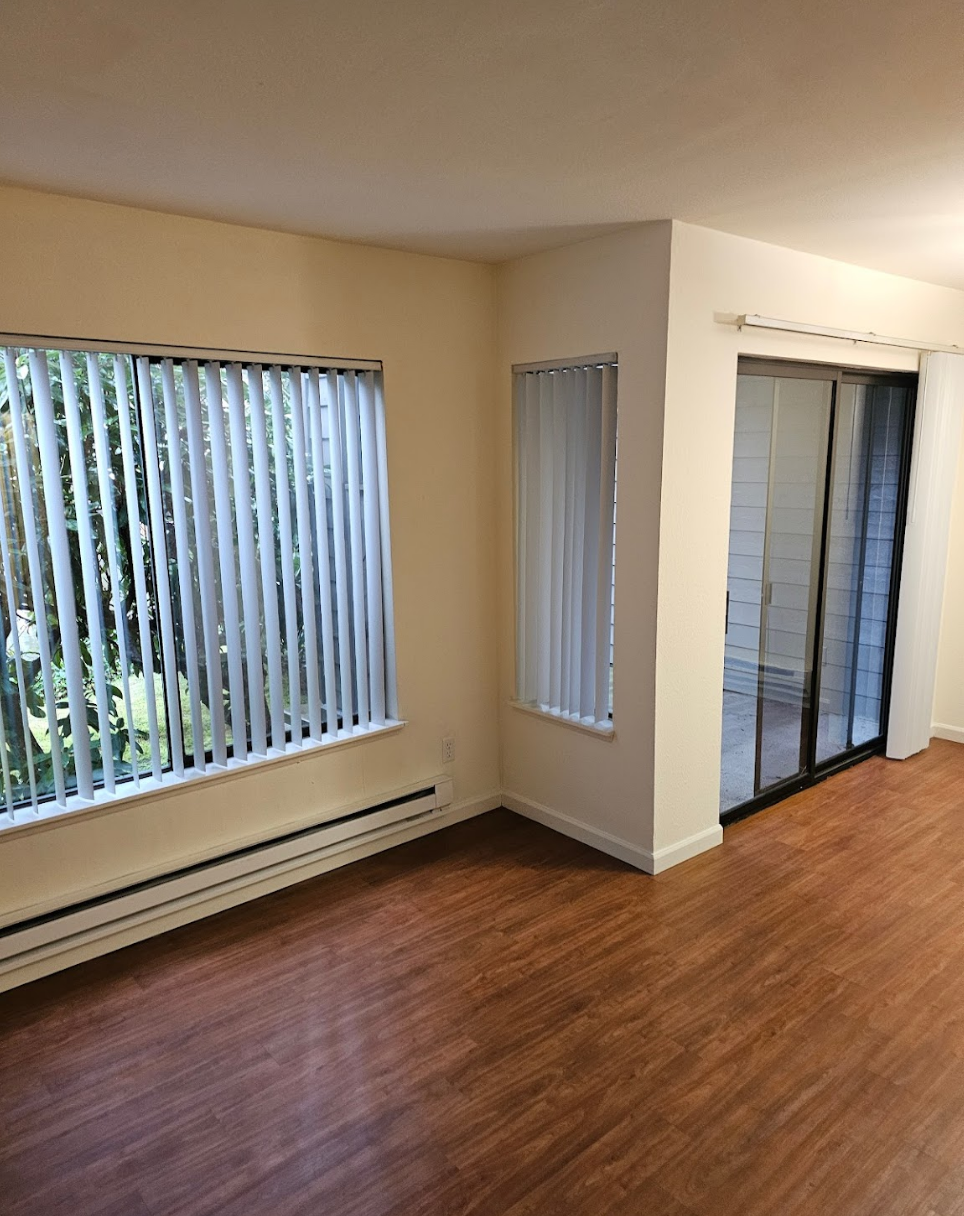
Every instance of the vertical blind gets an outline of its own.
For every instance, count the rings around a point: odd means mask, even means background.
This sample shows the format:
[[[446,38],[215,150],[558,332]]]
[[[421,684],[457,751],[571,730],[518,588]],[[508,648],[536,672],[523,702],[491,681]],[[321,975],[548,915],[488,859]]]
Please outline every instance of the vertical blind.
[[[517,469],[517,700],[586,725],[609,728],[611,704],[611,644],[614,561],[617,366],[614,359],[515,372],[515,414]]]
[[[7,346],[0,371],[0,637],[0,749],[3,814],[16,823],[47,805],[59,808],[277,755],[384,725],[397,717],[384,410],[380,371]]]

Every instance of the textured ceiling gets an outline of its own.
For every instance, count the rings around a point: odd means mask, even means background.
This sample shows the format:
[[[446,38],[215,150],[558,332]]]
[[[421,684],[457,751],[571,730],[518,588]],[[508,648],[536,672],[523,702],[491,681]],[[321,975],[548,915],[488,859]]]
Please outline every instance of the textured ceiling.
[[[964,288],[964,7],[959,0],[642,0],[354,0],[337,5],[293,0],[8,0],[3,6],[3,70],[0,74],[0,180],[147,207],[447,255],[498,260],[642,220],[673,217]]]

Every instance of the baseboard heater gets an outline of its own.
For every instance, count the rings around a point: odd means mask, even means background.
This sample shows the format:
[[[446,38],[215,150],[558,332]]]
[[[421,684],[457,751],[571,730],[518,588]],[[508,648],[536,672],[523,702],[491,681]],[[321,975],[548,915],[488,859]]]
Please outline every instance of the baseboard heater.
[[[260,843],[21,922],[0,930],[0,976],[195,905],[199,905],[272,878],[311,866],[359,845],[377,840],[434,817],[452,803],[452,781],[442,777],[433,784],[361,810]]]

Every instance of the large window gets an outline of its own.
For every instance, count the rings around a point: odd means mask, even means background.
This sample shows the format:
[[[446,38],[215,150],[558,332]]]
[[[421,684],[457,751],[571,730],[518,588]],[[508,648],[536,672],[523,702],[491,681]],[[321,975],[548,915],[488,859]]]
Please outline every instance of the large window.
[[[612,661],[616,455],[616,357],[609,355],[557,364],[515,367],[517,565],[516,694],[519,703],[565,720],[604,731],[611,730]]]
[[[9,346],[0,366],[0,752],[4,817],[8,823],[270,757],[384,726],[397,717],[383,403],[378,365],[344,368],[300,363]]]

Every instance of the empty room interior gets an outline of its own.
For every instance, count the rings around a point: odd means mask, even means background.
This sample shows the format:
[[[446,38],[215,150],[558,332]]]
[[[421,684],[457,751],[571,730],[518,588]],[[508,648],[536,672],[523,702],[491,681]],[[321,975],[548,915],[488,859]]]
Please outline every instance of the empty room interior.
[[[14,0],[4,6],[0,132],[0,1216],[961,1216],[964,1198],[964,14],[959,4],[518,0],[514,3]]]

